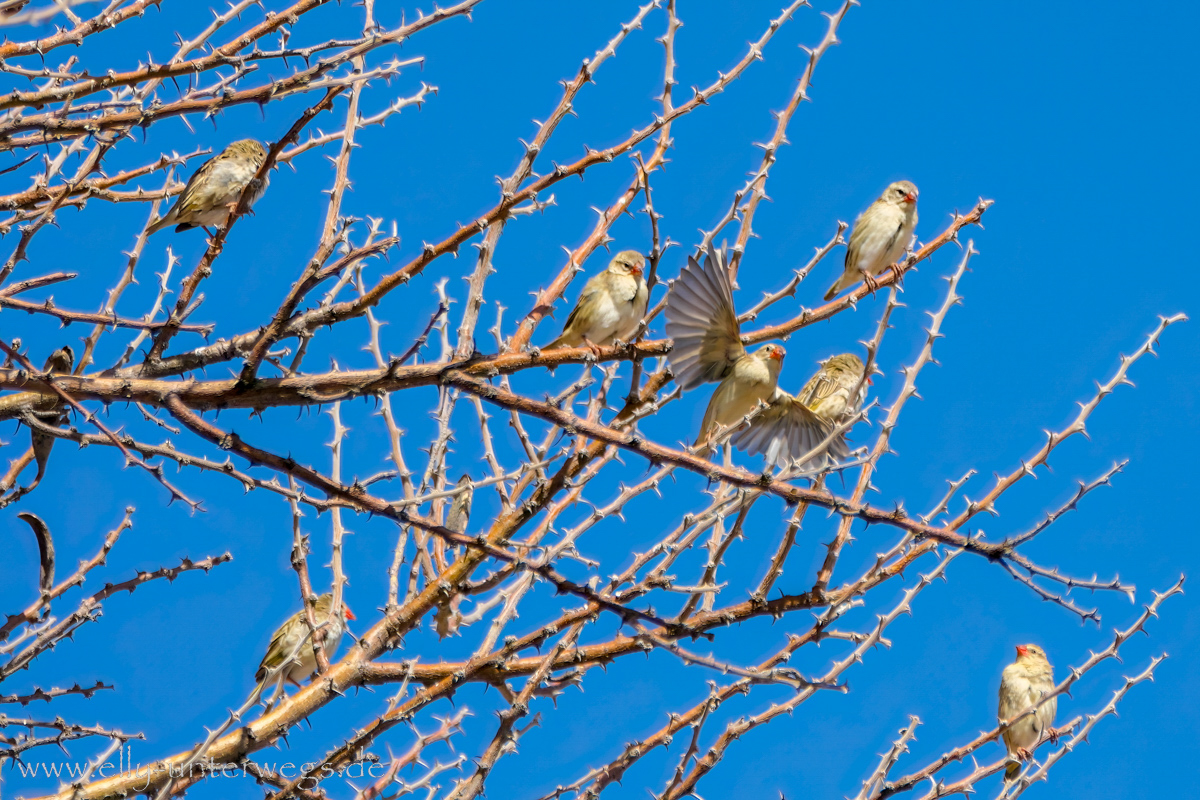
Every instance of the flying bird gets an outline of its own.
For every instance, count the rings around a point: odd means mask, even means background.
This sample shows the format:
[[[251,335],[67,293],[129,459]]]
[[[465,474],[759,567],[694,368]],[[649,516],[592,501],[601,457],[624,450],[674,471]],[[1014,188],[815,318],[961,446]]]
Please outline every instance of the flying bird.
[[[176,233],[199,227],[222,225],[228,218],[246,187],[254,182],[248,202],[251,206],[259,200],[267,188],[268,180],[254,181],[255,177],[266,158],[267,152],[257,140],[248,139],[232,143],[223,151],[203,164],[189,180],[179,198],[166,215],[148,227],[148,234],[153,234],[169,225],[175,225]]]
[[[647,259],[640,253],[631,249],[615,254],[606,270],[588,280],[565,324],[563,333],[543,349],[586,345],[591,348],[610,345],[617,341],[630,342],[647,310],[648,290],[643,274]]]
[[[735,433],[732,439],[734,446],[751,454],[763,454],[770,465],[784,466],[809,454],[813,455],[798,466],[802,471],[811,471],[824,468],[832,457],[839,460],[850,455],[843,433],[829,437],[836,427],[861,409],[871,378],[865,375],[865,366],[859,357],[850,352],[830,357],[820,363],[820,368],[795,396],[778,389],[762,412],[753,417],[748,427]]]
[[[1003,669],[999,698],[999,718],[1009,720],[1039,702],[1055,688],[1052,668],[1043,649],[1034,643],[1016,646],[1017,660]],[[1003,738],[1012,762],[1006,767],[1005,778],[1010,781],[1019,774],[1021,761],[1032,757],[1031,748],[1036,745],[1044,733],[1053,733],[1052,725],[1057,709],[1057,696],[1042,704],[1034,713],[1019,720],[1004,731]]]
[[[848,243],[843,274],[824,296],[824,301],[830,301],[843,290],[862,280],[874,291],[875,285],[873,278],[895,263],[903,254],[912,237],[918,220],[917,207],[918,189],[910,181],[897,181],[888,186],[881,196],[864,211],[856,221]]]
[[[726,249],[716,250],[710,243],[703,266],[692,257],[672,287],[665,308],[667,334],[674,341],[668,358],[678,386],[685,392],[707,382],[719,382],[704,415],[697,443],[706,446],[720,429],[733,426],[765,404],[768,408],[754,419],[770,413],[769,435],[782,459],[794,458],[807,452],[827,437],[833,427],[806,406],[778,390],[778,381],[786,351],[780,344],[768,344],[751,353],[744,348],[733,303]],[[757,423],[751,422],[751,432]]]

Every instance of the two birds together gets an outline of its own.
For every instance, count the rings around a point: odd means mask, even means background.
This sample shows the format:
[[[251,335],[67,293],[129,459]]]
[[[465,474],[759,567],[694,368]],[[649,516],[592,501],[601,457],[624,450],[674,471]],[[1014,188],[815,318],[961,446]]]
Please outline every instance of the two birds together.
[[[684,392],[707,382],[719,382],[706,411],[696,445],[708,448],[719,433],[749,418],[750,425],[732,435],[733,446],[764,456],[770,465],[795,465],[804,472],[825,468],[830,458],[845,458],[849,453],[840,426],[860,411],[870,379],[860,358],[850,353],[829,357],[795,397],[777,387],[785,351],[781,345],[769,344],[750,354],[744,348],[733,303],[727,254],[709,245],[703,266],[693,256],[670,291],[666,301],[667,333],[674,343],[668,358],[678,384]],[[648,305],[648,289],[644,279],[645,257],[635,251],[619,252],[606,270],[587,281],[561,335],[546,347],[600,346],[629,341],[637,334]],[[911,240],[917,221],[917,188],[909,181],[894,182],[857,220],[849,240],[843,274],[824,296],[827,301],[862,278],[873,290],[876,277],[900,258]]]

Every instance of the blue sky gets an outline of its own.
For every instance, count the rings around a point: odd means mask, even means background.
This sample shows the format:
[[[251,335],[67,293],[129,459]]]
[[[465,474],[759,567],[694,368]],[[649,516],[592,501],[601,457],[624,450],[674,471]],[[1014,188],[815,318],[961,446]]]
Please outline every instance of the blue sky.
[[[925,512],[967,468],[979,471],[964,493],[973,498],[1039,448],[1046,429],[1061,429],[1162,315],[1196,310],[1176,234],[1195,185],[1195,91],[1186,79],[1199,12],[1190,4],[1044,4],[1034,9],[982,3],[874,3],[851,9],[789,130],[739,276],[739,306],[780,285],[891,180],[908,177],[921,188],[918,237],[926,242],[981,196],[995,200],[980,229],[965,230],[978,249],[935,353],[942,366],[927,369],[875,477],[874,502]],[[996,566],[965,555],[888,632],[892,642],[849,673],[849,694],[820,694],[796,713],[746,735],[698,789],[704,797],[851,796],[911,713],[925,721],[898,776],[993,726],[999,673],[1018,642],[1042,642],[1062,677],[1196,562],[1200,551],[1187,522],[1200,431],[1195,421],[1197,326],[1189,322],[1166,331],[1158,359],[1145,358],[1091,419],[1088,439],[1076,437],[975,527],[992,540],[1024,530],[1117,460],[1131,460],[1123,472],[1026,549],[1032,559],[1082,577],[1119,575],[1138,587],[1137,606],[1114,594],[1078,598],[1104,615],[1100,629],[1038,599]],[[288,506],[277,497],[189,471],[173,477],[208,510],[195,516],[107,449],[57,447],[45,483],[1,518],[8,547],[0,594],[6,614],[30,602],[36,581],[37,550],[17,510],[37,512],[54,530],[62,566],[91,554],[128,505],[137,506],[134,523],[88,589],[175,561],[232,551],[234,562],[107,601],[103,618],[2,686],[3,693],[100,679],[118,689],[33,710],[146,734],[133,753],[145,761],[191,745],[245,696],[272,629],[297,607]],[[634,3],[487,2],[468,21],[451,20],[407,42],[400,54],[427,62],[363,94],[368,114],[428,81],[440,90],[427,104],[362,133],[347,211],[394,221],[403,240],[392,267],[495,204],[495,175],[509,175],[532,126],[556,105],[562,80],[636,12]],[[1139,685],[1033,796],[1144,798],[1187,795],[1200,752],[1192,720],[1200,611],[1188,594],[1169,600],[1149,630],[1060,701],[1060,719],[1095,711],[1154,655],[1169,653],[1153,684]],[[787,25],[742,79],[674,127],[670,165],[652,178],[664,232],[685,246],[668,251],[659,273],[673,278],[685,253],[721,215],[751,169],[806,61],[798,45],[819,42],[831,4],[820,0]],[[657,652],[590,672],[584,689],[535,705],[542,718],[488,780],[490,797],[534,798],[581,775],[703,698],[716,675]],[[238,223],[197,315],[228,335],[265,321],[316,246],[332,170],[312,153],[277,173],[255,216]],[[556,207],[511,223],[500,242],[488,299],[505,305],[508,333],[595,221],[634,175],[627,158],[555,186]],[[658,110],[665,15],[654,12],[584,91],[538,166],[619,141]],[[81,278],[53,292],[59,306],[92,309],[117,278],[147,209],[94,203],[39,235],[17,278],[74,268]],[[680,3],[678,54],[681,96],[731,67],[779,9],[770,2]],[[271,141],[288,129],[300,103],[231,111],[214,124],[168,122],[115,149],[108,170],[249,136]],[[706,498],[699,477],[680,474],[661,499],[645,497],[586,537],[581,549],[610,575]],[[923,341],[924,311],[938,304],[959,255],[951,246],[911,275],[881,353],[877,396],[888,405]],[[378,619],[395,532],[389,522],[352,517],[346,564],[361,631]],[[475,251],[465,248],[383,302],[385,350],[403,352],[436,306],[432,285],[443,277],[461,300]],[[329,415],[284,409],[256,418],[224,412],[218,421],[258,443],[328,467]],[[790,338],[785,383],[794,390],[820,359],[874,333],[881,298]],[[198,31],[210,18],[203,6],[167,5],[80,52],[85,64],[106,52],[144,53],[144,36],[159,36],[168,55],[173,31]],[[322,752],[379,711],[385,694],[364,692],[318,714],[289,739],[297,761]],[[151,303],[168,245],[182,258],[176,281],[204,252],[202,233],[155,236],[120,311],[139,317]],[[366,476],[387,468],[385,431],[372,406],[346,403],[346,475]],[[724,631],[713,646],[718,657],[746,665],[765,657],[810,621],[799,616]],[[731,549],[726,572],[735,584],[755,582],[780,533],[781,502],[756,510],[748,538]],[[355,321],[314,339],[306,368],[369,367],[365,322]],[[779,588],[806,589],[836,522],[811,513]],[[498,693],[470,685],[454,697],[474,714],[455,751],[475,755],[490,737]],[[433,433],[433,391],[395,395],[411,463]],[[684,744],[642,760],[608,796],[640,797],[665,785]],[[693,436],[708,396],[702,389],[641,429],[667,445]],[[9,312],[0,315],[5,339],[71,344],[88,332]],[[779,322],[816,303],[842,263],[840,249],[762,322]],[[399,657],[454,660],[468,656],[478,634],[440,644],[428,625],[408,638]],[[348,5],[321,10],[292,43],[357,31],[360,12]],[[893,539],[888,529],[859,530],[838,574],[847,578]],[[760,712],[784,694],[760,687],[708,725],[706,746],[724,720]],[[598,480],[589,496],[601,505],[645,472],[645,463],[627,454],[628,472]],[[641,213],[614,225],[615,248],[648,248],[647,218]],[[522,374],[514,385],[534,394],[566,387],[582,370],[564,367],[553,376]],[[477,435],[457,440],[450,473],[483,473]],[[314,568],[328,562],[329,519],[308,512]],[[862,630],[901,596],[897,583],[846,623]],[[109,421],[156,443],[165,434],[115,406]],[[191,792],[197,797],[259,797],[260,788],[210,783]],[[793,664],[814,673],[842,651],[830,642]],[[19,797],[54,787],[4,772],[4,791]],[[6,422],[0,459],[19,456],[28,434]],[[131,337],[108,333],[97,361],[108,364]],[[495,307],[484,307],[479,346],[488,350]],[[565,317],[565,308],[533,338],[546,343]],[[380,4],[380,22],[395,26],[401,7]],[[184,450],[210,452],[188,435],[170,436]],[[607,620],[584,633],[588,642],[613,634]],[[463,402],[456,419],[469,432],[474,412]],[[476,523],[497,503],[481,492]],[[404,730],[388,741],[398,753],[412,740]],[[855,430],[856,442],[870,442],[879,426]],[[536,610],[561,605],[543,589]]]

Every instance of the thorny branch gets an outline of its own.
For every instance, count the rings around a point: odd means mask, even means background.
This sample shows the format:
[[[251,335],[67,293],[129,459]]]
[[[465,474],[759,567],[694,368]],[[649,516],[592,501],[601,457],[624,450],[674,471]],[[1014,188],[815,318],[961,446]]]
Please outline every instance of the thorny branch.
[[[11,153],[0,234],[18,237],[1,267],[0,418],[29,433],[0,479],[0,508],[31,509],[47,463],[51,480],[113,448],[195,510],[200,504],[165,478],[165,469],[286,502],[293,529],[281,546],[290,550],[307,628],[289,656],[315,647],[316,678],[255,717],[263,685],[182,751],[112,776],[98,770],[134,733],[58,717],[1,715],[0,732],[0,765],[67,742],[97,743],[74,781],[55,790],[58,800],[183,795],[220,765],[238,765],[279,799],[336,796],[324,783],[350,765],[370,763],[383,771],[349,787],[363,800],[421,794],[460,800],[484,796],[532,726],[557,723],[563,692],[608,680],[601,668],[642,653],[714,679],[656,732],[604,754],[605,762],[545,796],[597,797],[649,754],[681,740],[660,798],[692,796],[747,732],[798,711],[819,690],[848,691],[847,673],[888,640],[889,626],[963,553],[979,557],[1058,609],[1099,622],[1099,608],[1079,608],[1072,589],[1137,594],[1119,578],[1078,577],[1082,558],[1060,568],[1034,562],[1026,548],[1128,465],[1124,460],[1087,482],[1030,528],[991,542],[967,527],[1086,426],[1101,402],[1183,314],[1169,315],[1065,426],[976,500],[959,499],[974,470],[955,480],[929,515],[913,517],[898,502],[866,500],[919,372],[928,364],[975,250],[970,242],[924,335],[902,320],[901,281],[985,214],[993,201],[982,199],[869,286],[741,334],[746,345],[786,338],[887,293],[875,335],[866,341],[868,376],[882,373],[881,340],[894,327],[923,344],[867,447],[826,473],[760,472],[664,441],[664,408],[694,401],[673,386],[665,358],[674,346],[656,327],[663,291],[629,343],[539,352],[533,339],[597,250],[614,244],[614,225],[643,197],[648,245],[619,244],[649,251],[648,284],[671,290],[673,226],[691,223],[662,200],[675,136],[701,138],[716,119],[707,104],[749,71],[808,2],[790,1],[753,41],[725,55],[730,67],[683,94],[677,76],[695,49],[726,45],[690,42],[676,0],[652,0],[631,10],[599,50],[576,67],[488,207],[441,231],[404,231],[420,248],[392,267],[406,223],[389,207],[361,220],[346,209],[356,176],[371,165],[366,132],[432,100],[438,88],[408,75],[442,68],[418,51],[424,32],[470,14],[483,0],[378,21],[383,4],[236,0],[167,46],[168,61],[102,50],[146,14],[175,14],[162,0],[0,2],[0,67],[18,86],[0,97],[0,152]],[[260,281],[270,313],[237,329],[198,321],[204,282],[219,268],[245,269],[229,231],[274,221],[248,220],[250,189],[243,187],[189,269],[173,244],[142,308],[130,308],[152,225],[214,147],[139,155],[135,135],[166,148],[172,120],[218,124],[249,104],[264,109],[255,137],[270,142],[259,180],[281,164],[310,171],[313,152],[328,152],[333,172],[314,246],[278,282]],[[99,574],[132,522],[132,506],[114,529],[84,547],[77,569],[56,583],[47,568],[12,580],[25,594],[0,627],[0,683],[44,663],[116,593],[230,561],[230,554],[143,572],[73,600],[70,593]],[[647,45],[635,31],[660,24],[663,60],[654,115],[628,115],[633,131],[568,163],[545,162],[606,62]],[[704,212],[703,245],[737,222],[731,278],[748,257],[772,170],[853,0],[833,10],[781,97],[787,97],[747,181]],[[509,224],[556,226],[556,184],[598,172],[622,182],[587,233],[564,247],[566,262],[538,275],[498,245]],[[146,214],[102,301],[84,296],[85,277],[48,259],[55,228],[133,203]],[[979,781],[1004,769],[1003,759],[950,779],[948,770],[1000,736],[1011,719],[898,780],[890,779],[920,724],[915,715],[858,788],[859,800],[874,800],[933,783],[927,798],[975,792]],[[250,756],[278,744],[315,712],[359,692],[370,706],[359,728],[326,728],[296,777]],[[1107,705],[1059,726],[1065,740],[1001,792],[1015,798],[1082,742],[1134,685],[1150,680],[1165,654],[1117,688]],[[290,407],[328,411],[333,427],[327,473],[311,443],[244,431]],[[831,239],[738,318],[744,325],[805,296],[804,279],[845,241],[846,223],[828,219]],[[719,654],[731,628],[768,616],[782,632],[771,656],[752,664]],[[331,649],[314,604],[327,566],[337,608],[349,597],[363,615],[342,651]],[[14,688],[0,704],[67,703],[115,688],[94,676],[65,688]],[[1182,579],[1055,688],[1060,695],[1119,650],[1182,585]],[[42,340],[47,323],[89,326],[73,370],[35,368],[64,342]],[[497,272],[535,296],[506,336]],[[879,543],[865,569],[846,575],[858,519]],[[479,248],[461,292],[441,273],[468,242]],[[477,327],[485,304],[495,305],[494,352],[482,352]],[[824,546],[806,534],[817,508],[831,512],[833,536]],[[384,327],[396,312],[417,321],[408,341],[388,341]],[[426,624],[463,653],[452,658],[413,635]],[[450,717],[433,713],[473,683],[495,692],[469,694]],[[313,123],[344,95],[345,115],[324,131]],[[478,751],[450,756],[452,738],[468,732]],[[416,742],[388,755],[402,726],[412,727]],[[414,279],[429,271],[437,298],[414,291]],[[386,573],[386,597],[368,596],[364,585]],[[359,446],[372,443],[390,463],[363,460]],[[843,428],[880,415],[875,399]],[[381,575],[360,572],[368,547]],[[325,372],[305,367],[319,353],[330,355]],[[935,562],[914,579],[905,570],[923,559]],[[41,522],[39,544],[48,546],[56,530]],[[348,369],[362,348],[372,368]],[[365,418],[355,400],[366,401],[382,422]],[[180,440],[151,444],[162,428]],[[666,509],[645,524],[647,503]],[[605,749],[624,731],[596,737]],[[428,442],[417,439],[429,407]],[[37,480],[19,484],[36,459]]]

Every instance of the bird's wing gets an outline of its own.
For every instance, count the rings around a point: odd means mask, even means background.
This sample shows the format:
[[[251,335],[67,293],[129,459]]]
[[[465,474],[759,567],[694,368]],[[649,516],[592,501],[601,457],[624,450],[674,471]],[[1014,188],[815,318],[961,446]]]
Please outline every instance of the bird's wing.
[[[838,387],[837,381],[832,378],[825,369],[821,369],[811,377],[797,395],[797,399],[806,406],[812,406],[817,404],[834,393]]]
[[[223,162],[229,158],[226,152],[222,152],[213,158],[207,161],[191,176],[173,210],[177,217],[185,217],[197,211],[206,210],[207,204],[205,194],[211,190],[211,179],[214,173],[223,166]]]
[[[825,466],[828,457],[843,458],[849,455],[843,437],[838,436],[819,450],[833,429],[829,423],[819,418],[797,398],[783,391],[778,391],[767,407],[752,419],[749,427],[735,433],[732,439],[734,446],[754,455],[763,454],[771,465],[784,466],[814,451],[819,451],[800,466],[804,470],[815,470]]]
[[[892,251],[904,230],[905,222],[905,214],[881,199],[875,201],[862,215],[854,227],[847,246],[846,265],[846,273],[856,273],[865,268],[876,274],[891,266],[891,262],[866,265],[860,263],[864,256],[873,259],[883,258]]]
[[[668,297],[665,312],[667,318],[666,333],[674,342],[669,359],[676,381],[684,391],[703,383],[721,380],[729,374],[736,360],[746,353],[740,340],[739,327],[734,309],[724,248],[718,252],[710,244],[703,266],[692,257],[674,284]]]
[[[256,681],[261,681],[269,671],[283,664],[295,642],[285,641],[291,636],[293,628],[300,623],[301,615],[305,612],[301,611],[295,614],[286,622],[277,629],[255,675]]]
[[[562,334],[545,348],[550,349],[563,346],[576,346],[588,332],[585,328],[588,322],[596,317],[596,308],[603,298],[604,284],[602,280],[604,273],[600,273],[588,280],[567,319]]]
[[[859,216],[854,225],[847,246],[845,262],[845,270],[848,275],[857,272],[859,259],[865,242],[874,229],[872,224],[873,219],[879,212],[883,204],[881,200],[876,200]]]

